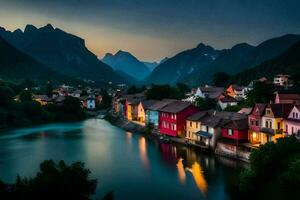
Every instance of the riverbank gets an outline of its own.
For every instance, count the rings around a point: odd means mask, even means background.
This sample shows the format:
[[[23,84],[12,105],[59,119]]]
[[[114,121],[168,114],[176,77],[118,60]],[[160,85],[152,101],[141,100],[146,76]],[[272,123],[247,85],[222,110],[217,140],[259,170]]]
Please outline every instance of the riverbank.
[[[157,131],[152,130],[138,123],[132,122],[118,116],[114,115],[110,113],[103,118],[112,124],[124,130],[135,133],[139,133],[143,134],[147,137],[149,138],[161,140],[161,141],[166,142],[174,143],[196,148],[202,151],[207,152],[213,153],[217,156],[225,157],[228,158],[245,162],[249,162],[249,160],[250,152],[242,150],[242,149],[237,150],[236,153],[233,153],[228,150],[229,149],[226,144],[222,143],[217,144],[215,151],[196,144],[188,142],[185,138],[173,137],[166,136],[161,134]]]

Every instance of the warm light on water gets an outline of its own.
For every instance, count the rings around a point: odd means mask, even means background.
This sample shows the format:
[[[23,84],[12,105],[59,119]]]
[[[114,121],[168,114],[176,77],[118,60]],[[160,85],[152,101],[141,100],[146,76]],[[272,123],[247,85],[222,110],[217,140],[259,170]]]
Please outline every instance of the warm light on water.
[[[76,161],[83,161],[92,173],[92,177],[98,179],[98,185],[96,195],[99,200],[107,192],[114,191],[115,200],[121,200],[125,199],[136,200],[170,199],[187,200],[202,200],[206,199],[217,200],[221,199],[228,200],[230,199],[225,189],[228,176],[235,171],[236,162],[225,158],[221,159],[198,152],[193,149],[178,145],[163,143],[153,140],[148,139],[140,134],[127,132],[116,127],[103,120],[90,119],[80,123],[52,124],[39,126],[28,128],[23,128],[0,133],[0,179],[6,182],[14,182],[18,173],[22,176],[33,176],[38,169],[40,163],[45,159],[64,160],[68,163]]]

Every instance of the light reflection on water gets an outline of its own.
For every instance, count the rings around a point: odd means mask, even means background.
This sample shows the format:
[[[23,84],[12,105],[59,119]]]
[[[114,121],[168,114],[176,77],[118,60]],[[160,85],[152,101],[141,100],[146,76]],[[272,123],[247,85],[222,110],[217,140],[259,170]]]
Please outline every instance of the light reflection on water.
[[[86,163],[86,166],[91,170],[93,178],[97,178],[99,182],[97,190],[97,195],[101,197],[107,192],[114,191],[115,200],[122,199],[144,199],[148,200],[157,199],[180,199],[184,200],[189,199],[223,199],[228,200],[229,198],[225,191],[226,177],[238,166],[237,162],[224,159],[217,159],[213,157],[183,146],[171,144],[162,143],[155,140],[149,140],[143,136],[138,134],[124,131],[111,125],[107,121],[91,119],[80,123],[54,124],[40,126],[13,130],[0,134],[0,179],[9,182],[14,181],[17,174],[24,176],[31,176],[35,174],[41,161],[48,159],[58,160],[63,159],[68,163],[80,160]]]

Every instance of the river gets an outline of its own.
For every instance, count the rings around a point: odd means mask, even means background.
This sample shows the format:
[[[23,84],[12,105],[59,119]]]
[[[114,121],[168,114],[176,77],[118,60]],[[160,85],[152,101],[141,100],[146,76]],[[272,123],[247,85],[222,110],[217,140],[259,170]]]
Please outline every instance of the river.
[[[242,164],[235,161],[206,154],[187,147],[162,143],[154,140],[150,140],[139,134],[125,131],[101,119],[90,119],[83,122],[75,123],[50,124],[33,127],[11,130],[0,134],[0,179],[6,182],[14,182],[18,174],[22,176],[34,176],[38,169],[40,163],[45,159],[64,160],[68,163],[76,161],[83,161],[92,173],[92,178],[98,178],[98,183],[96,196],[101,197],[106,193],[114,191],[115,200],[138,199],[154,200],[161,199],[180,199],[184,200],[193,199],[230,199],[226,191],[226,184],[228,179]]]

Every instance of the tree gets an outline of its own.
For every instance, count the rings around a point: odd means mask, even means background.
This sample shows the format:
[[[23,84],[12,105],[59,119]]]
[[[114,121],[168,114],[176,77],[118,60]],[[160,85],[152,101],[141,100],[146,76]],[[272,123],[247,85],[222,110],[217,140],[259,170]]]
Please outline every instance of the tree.
[[[53,87],[50,81],[48,81],[45,87],[45,91],[47,96],[50,98],[52,98],[53,92]]]
[[[109,96],[106,90],[101,90],[101,93],[100,93],[102,97],[102,99],[101,103],[100,108],[107,109],[105,108],[110,108],[112,105],[112,100],[111,96]]]
[[[300,142],[294,137],[290,137],[288,138],[284,138],[278,139],[277,143],[272,142],[268,143],[253,151],[250,156],[250,167],[241,172],[236,183],[235,191],[233,195],[238,199],[300,199],[300,191],[296,189],[300,187]]]
[[[258,82],[254,84],[254,86],[253,90],[249,91],[247,94],[246,105],[251,106],[252,106],[256,103],[270,103],[271,99],[272,101],[274,97],[273,93],[274,91],[273,85],[262,82]]]
[[[32,96],[31,92],[30,91],[26,89],[27,90],[24,90],[20,93],[19,98],[19,99],[22,103],[27,102],[31,102],[33,97]]]
[[[213,77],[213,84],[216,86],[223,87],[227,85],[228,85],[229,81],[231,77],[230,75],[224,72],[218,72],[214,74]]]
[[[15,95],[13,91],[10,87],[4,86],[0,86],[0,106],[8,106],[13,99],[14,94]]]
[[[199,107],[202,110],[206,110],[215,109],[216,107],[216,103],[213,99],[205,98],[197,97],[195,100],[195,106]]]

